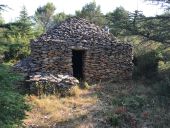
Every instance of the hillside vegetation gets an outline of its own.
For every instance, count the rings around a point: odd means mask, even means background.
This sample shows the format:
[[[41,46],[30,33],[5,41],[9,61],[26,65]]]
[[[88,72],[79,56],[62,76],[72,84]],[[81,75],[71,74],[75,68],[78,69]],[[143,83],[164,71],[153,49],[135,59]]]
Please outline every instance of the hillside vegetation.
[[[5,23],[2,17],[0,15],[0,127],[5,128],[73,128],[88,128],[92,127],[99,128],[170,128],[170,34],[169,12],[167,9],[164,14],[153,17],[146,17],[140,11],[130,12],[126,11],[122,6],[105,15],[101,13],[100,6],[97,6],[95,2],[92,2],[85,5],[82,9],[75,12],[75,16],[84,18],[98,25],[102,28],[108,26],[111,33],[117,37],[122,42],[127,42],[132,44],[134,54],[133,58],[134,67],[132,80],[126,81],[114,81],[114,79],[107,82],[97,82],[93,85],[89,85],[86,82],[84,88],[76,86],[70,90],[70,95],[68,96],[62,97],[58,95],[46,95],[36,96],[32,94],[28,94],[24,87],[24,75],[17,73],[12,70],[12,66],[20,60],[30,55],[30,40],[34,39],[51,28],[51,27],[72,16],[73,15],[67,15],[63,12],[55,14],[55,7],[53,3],[48,3],[42,7],[38,7],[34,16],[29,16],[25,7],[22,8],[18,19],[12,23]],[[2,10],[8,7],[0,4],[0,14],[4,12]],[[167,1],[159,1],[164,2],[169,5]]]

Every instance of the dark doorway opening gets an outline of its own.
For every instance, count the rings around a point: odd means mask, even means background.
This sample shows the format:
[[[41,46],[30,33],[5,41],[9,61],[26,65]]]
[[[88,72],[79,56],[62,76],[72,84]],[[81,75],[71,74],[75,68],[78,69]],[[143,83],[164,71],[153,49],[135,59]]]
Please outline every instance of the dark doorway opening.
[[[73,68],[73,76],[80,80],[83,80],[84,78],[83,71],[84,61],[84,57],[85,51],[83,50],[72,50],[72,62],[73,66],[72,64]]]

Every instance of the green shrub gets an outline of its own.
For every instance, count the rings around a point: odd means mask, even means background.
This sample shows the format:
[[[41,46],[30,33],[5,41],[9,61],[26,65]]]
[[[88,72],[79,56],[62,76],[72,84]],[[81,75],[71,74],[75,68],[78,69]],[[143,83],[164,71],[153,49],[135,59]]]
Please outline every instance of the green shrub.
[[[17,128],[22,125],[22,120],[26,115],[25,116],[25,111],[29,110],[29,106],[25,103],[24,96],[20,94],[16,88],[17,88],[17,82],[20,80],[22,80],[22,76],[21,76],[18,74],[14,73],[10,71],[10,66],[8,65],[0,65],[0,127],[5,128]]]
[[[25,104],[23,96],[22,96],[19,94],[12,91],[0,91],[0,109],[1,107],[0,112],[0,126],[4,128],[8,127],[12,127],[19,125],[19,127],[22,123],[22,119],[26,118],[25,117],[25,110],[29,110],[27,109],[29,108],[27,104]]]
[[[148,52],[137,57],[136,64],[135,68],[134,66],[133,78],[136,79],[137,79],[142,77],[147,78],[149,79],[154,77],[155,78],[158,74],[158,62],[160,58],[160,54],[156,51],[151,51],[149,52]]]
[[[157,94],[161,96],[170,97],[170,78],[169,77],[165,75],[163,79],[162,77],[162,80],[153,86],[156,86],[156,90]]]
[[[115,114],[109,117],[109,123],[113,126],[118,126],[119,124],[119,116]]]
[[[130,96],[132,97],[128,97],[123,100],[122,103],[124,106],[130,107],[134,109],[136,109],[140,108],[144,105],[145,101],[143,97],[139,96]]]
[[[139,96],[131,96],[127,97],[122,97],[115,99],[112,101],[113,105],[123,106],[133,108],[135,110],[136,109],[140,109],[145,103],[145,99],[143,97]]]
[[[4,52],[4,59],[5,61],[9,61],[9,60],[13,59],[17,60],[22,59],[29,55],[29,50],[28,46],[26,46],[19,44],[15,43],[17,44],[12,44],[9,46],[9,50]]]

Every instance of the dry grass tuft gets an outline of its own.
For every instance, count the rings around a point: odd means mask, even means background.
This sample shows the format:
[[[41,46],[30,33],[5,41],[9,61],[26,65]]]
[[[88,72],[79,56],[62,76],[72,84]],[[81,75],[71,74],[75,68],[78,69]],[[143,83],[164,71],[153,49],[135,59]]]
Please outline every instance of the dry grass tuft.
[[[97,101],[97,98],[94,96],[89,95],[89,90],[83,90],[78,87],[75,87],[70,90],[71,97],[60,98],[55,96],[48,96],[40,99],[37,97],[32,95],[28,97],[27,96],[27,101],[31,104],[32,108],[32,110],[31,112],[27,112],[28,117],[24,121],[24,123],[27,125],[25,126],[44,127],[49,127],[55,124],[63,122],[66,122],[75,118],[80,118],[78,117],[85,118],[86,116],[89,112],[87,108],[89,108],[95,105]]]
[[[80,86],[73,86],[70,90],[69,92],[71,97],[72,96],[79,97],[82,92],[82,90],[78,87]]]

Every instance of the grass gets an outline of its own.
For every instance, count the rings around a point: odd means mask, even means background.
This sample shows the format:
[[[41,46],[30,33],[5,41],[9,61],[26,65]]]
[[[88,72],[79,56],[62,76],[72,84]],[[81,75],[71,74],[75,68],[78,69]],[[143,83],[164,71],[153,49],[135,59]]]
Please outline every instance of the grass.
[[[61,125],[63,121],[64,122],[69,122],[69,121],[74,119],[75,118],[80,118],[87,117],[85,116],[89,113],[89,109],[92,109],[94,105],[95,106],[97,101],[97,97],[94,95],[89,94],[90,90],[84,90],[77,88],[79,87],[75,87],[72,89],[73,95],[70,97],[61,98],[54,96],[48,96],[41,99],[35,96],[28,96],[27,99],[29,103],[30,103],[32,107],[32,111],[27,113],[28,117],[25,121],[24,119],[25,124],[28,126],[48,127],[55,125]],[[74,120],[76,121],[72,122],[72,125],[78,125],[79,121]],[[68,123],[64,124],[67,125],[67,124]]]
[[[87,89],[76,88],[76,94],[70,97],[61,98],[53,96],[48,96],[40,99],[35,96],[28,96],[27,99],[29,103],[32,107],[32,111],[28,112],[28,117],[24,121],[25,125],[28,127],[32,126],[36,128],[60,127],[69,128],[82,128],[91,127],[100,128],[102,127],[111,128],[115,127],[120,128],[124,127],[129,128],[149,127],[150,128],[170,128],[170,112],[169,99],[163,102],[163,99],[151,86],[141,82],[127,81],[129,82],[115,83],[106,83],[98,84]]]

